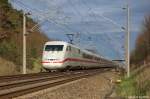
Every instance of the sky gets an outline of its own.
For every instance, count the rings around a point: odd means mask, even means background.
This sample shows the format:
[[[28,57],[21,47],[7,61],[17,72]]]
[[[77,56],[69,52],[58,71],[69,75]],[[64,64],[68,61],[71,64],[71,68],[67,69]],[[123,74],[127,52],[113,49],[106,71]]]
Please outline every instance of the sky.
[[[97,50],[97,52],[101,55],[110,59],[123,59],[125,54],[124,49],[124,45],[125,31],[120,28],[122,27],[126,27],[126,22],[127,10],[121,8],[127,7],[126,6],[127,2],[127,0],[10,0],[10,2],[13,6],[13,7],[17,9],[32,13],[30,17],[34,19],[39,25],[40,26],[40,30],[44,32],[49,38],[52,38],[65,41],[68,41],[66,34],[71,33],[75,34],[74,39],[74,43],[79,46],[86,49],[92,49]],[[138,35],[141,31],[144,18],[146,16],[150,14],[150,1],[148,0],[129,0],[130,12],[130,29],[131,37],[130,48],[131,52],[133,50],[135,46],[135,42]]]

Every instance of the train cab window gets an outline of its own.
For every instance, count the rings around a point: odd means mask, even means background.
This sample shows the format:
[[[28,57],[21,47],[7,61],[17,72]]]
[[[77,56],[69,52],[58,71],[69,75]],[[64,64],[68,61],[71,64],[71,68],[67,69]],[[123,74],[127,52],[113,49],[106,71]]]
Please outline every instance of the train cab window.
[[[63,50],[63,46],[65,45],[46,45],[45,47],[45,51],[62,51]]]
[[[71,46],[67,46],[66,52],[67,51],[71,51]]]

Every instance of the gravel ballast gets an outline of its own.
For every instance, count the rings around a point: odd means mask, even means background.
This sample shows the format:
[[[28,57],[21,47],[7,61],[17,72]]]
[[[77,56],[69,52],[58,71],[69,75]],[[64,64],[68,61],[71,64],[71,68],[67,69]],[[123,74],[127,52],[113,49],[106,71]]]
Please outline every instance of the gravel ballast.
[[[108,71],[108,72],[98,74],[98,75],[93,76],[86,78],[81,79],[76,81],[71,82],[66,84],[51,88],[49,88],[36,92],[22,96],[15,98],[18,99],[103,99],[107,96],[111,95],[112,90],[114,86],[113,80],[114,82],[117,78],[118,77],[116,73],[112,71]]]

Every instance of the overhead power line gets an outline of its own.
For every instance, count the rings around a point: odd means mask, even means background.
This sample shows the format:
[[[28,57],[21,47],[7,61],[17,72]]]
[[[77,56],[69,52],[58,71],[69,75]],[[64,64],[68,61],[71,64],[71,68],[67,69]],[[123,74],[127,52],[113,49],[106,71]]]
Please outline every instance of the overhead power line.
[[[81,17],[81,21],[82,23],[85,18],[80,11],[76,8],[75,4],[72,3],[72,0],[67,0],[74,10],[75,12],[73,13],[75,13],[79,16]],[[91,32],[90,34],[86,29],[86,34],[87,32],[90,36]]]
[[[109,18],[104,16],[102,14],[97,16],[101,17],[106,20],[110,22],[115,25],[121,29],[120,25],[121,27],[121,25],[118,24],[118,23]],[[90,11],[92,13],[94,17],[97,22],[99,21],[95,15],[95,14],[92,10],[92,8],[88,7],[87,3],[83,0],[80,1],[85,5],[85,7],[89,9],[89,13]],[[111,39],[110,35],[106,34],[109,39],[111,40],[110,42],[110,44],[113,46],[114,46],[114,48],[116,51],[119,57],[120,55],[120,53],[118,51],[118,47],[117,49],[116,44],[113,44],[111,41],[114,41],[113,40],[114,39]]]
[[[45,20],[46,23],[46,20],[49,22],[54,24],[60,27],[61,25],[61,28],[64,27],[68,30],[66,31],[72,32],[76,32],[73,30],[65,24],[59,23],[54,20],[55,19],[50,18],[50,16],[46,16],[50,13],[45,13],[41,11],[37,10],[39,9],[31,8],[30,6],[26,5],[20,1],[18,0],[13,0],[16,4],[17,2],[17,4],[30,12],[34,13],[35,15],[41,17],[39,18],[43,18],[44,21],[39,23],[39,26],[42,22],[43,24]],[[37,26],[33,27],[34,28]],[[37,25],[38,27],[38,24]]]

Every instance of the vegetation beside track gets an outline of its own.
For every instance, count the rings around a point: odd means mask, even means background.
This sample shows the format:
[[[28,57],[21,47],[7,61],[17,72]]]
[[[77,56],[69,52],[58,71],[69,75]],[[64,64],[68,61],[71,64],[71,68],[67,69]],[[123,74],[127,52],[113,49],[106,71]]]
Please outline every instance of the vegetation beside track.
[[[21,10],[19,11],[15,9],[11,6],[11,0],[0,0],[0,57],[2,58],[0,64],[5,66],[1,66],[1,70],[7,69],[4,73],[3,71],[4,74],[1,73],[1,75],[13,74],[13,72],[15,73],[15,71],[14,70],[12,73],[11,69],[13,68],[17,71],[16,72],[21,72],[22,64],[22,35],[23,13]],[[41,58],[43,45],[45,42],[49,40],[44,34],[37,30],[32,31],[34,32],[28,34],[27,37],[27,65],[28,70],[33,71],[33,69],[35,68],[35,64],[37,66],[39,58]],[[31,18],[27,17],[27,31],[33,27],[37,23],[32,20]],[[15,66],[10,68],[7,64],[11,64],[12,62]],[[6,64],[3,63],[2,59],[6,60],[5,63],[7,62],[8,63]],[[8,68],[6,68],[7,66],[8,66]]]
[[[143,24],[140,35],[138,37],[136,41],[135,49],[132,51],[131,56],[131,74],[129,78],[123,76],[122,78],[122,82],[117,86],[117,90],[116,91],[119,96],[126,97],[131,96],[131,98],[136,98],[139,96],[149,96],[145,98],[148,99],[150,98],[150,66],[150,16],[146,16],[144,21]],[[140,97],[142,98],[137,98],[139,99],[145,99],[144,97]],[[145,67],[146,66],[148,67]]]
[[[125,77],[120,78],[122,79],[122,81],[119,85],[118,83],[116,90],[117,94],[118,95],[122,97],[139,97],[143,96],[144,97],[149,97],[150,99],[150,77],[149,73],[150,71],[150,67],[148,66],[143,69],[139,70],[138,71],[133,73],[134,72],[132,72],[130,77],[129,78]]]
[[[150,15],[144,18],[146,19],[143,21],[142,29],[141,27],[141,32],[137,39],[136,38],[136,42],[135,49],[132,51],[131,56],[131,60],[132,68],[138,68],[139,65],[142,65],[150,62]]]

